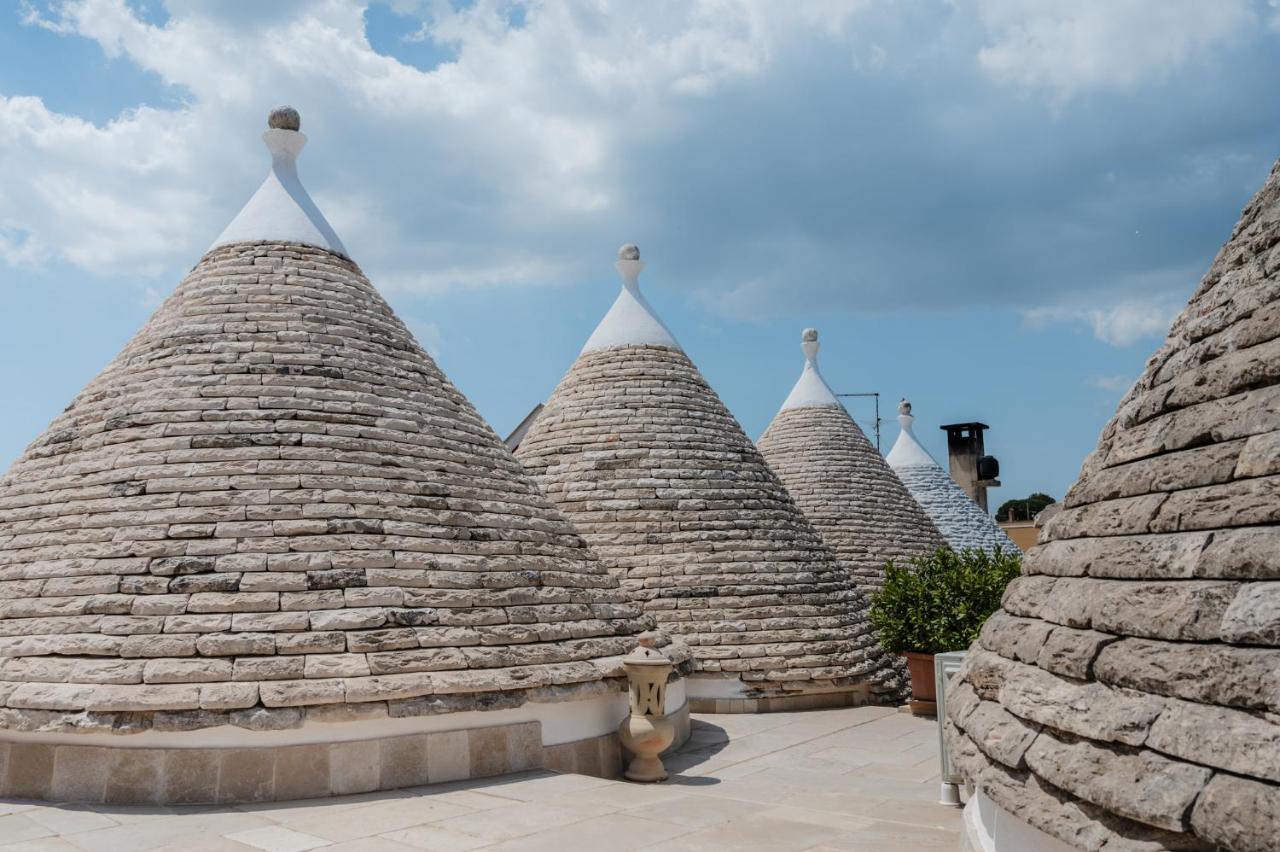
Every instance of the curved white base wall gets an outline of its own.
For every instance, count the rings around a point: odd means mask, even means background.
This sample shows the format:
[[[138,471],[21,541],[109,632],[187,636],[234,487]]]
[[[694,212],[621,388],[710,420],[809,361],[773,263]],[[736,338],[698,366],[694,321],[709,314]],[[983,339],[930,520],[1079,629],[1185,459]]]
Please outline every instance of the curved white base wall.
[[[1078,852],[1075,848],[1043,832],[1002,809],[977,789],[964,809],[964,830],[961,845],[962,852]]]
[[[366,792],[483,777],[539,768],[611,778],[621,774],[623,756],[616,729],[629,710],[626,695],[620,692],[552,703],[530,702],[516,708],[406,717],[386,716],[339,722],[311,720],[286,730],[250,730],[224,725],[191,731],[149,730],[132,734],[89,734],[0,732],[0,796],[70,802],[198,804],[285,800]],[[668,686],[666,708],[677,724],[677,746],[689,735],[689,711],[682,682],[677,681]]]

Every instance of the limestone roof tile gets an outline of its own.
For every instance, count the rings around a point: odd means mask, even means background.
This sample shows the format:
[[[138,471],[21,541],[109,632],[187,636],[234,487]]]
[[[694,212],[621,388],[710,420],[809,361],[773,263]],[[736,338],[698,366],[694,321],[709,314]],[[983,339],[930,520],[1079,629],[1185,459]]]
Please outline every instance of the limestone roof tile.
[[[292,240],[254,239],[220,244],[206,254],[140,330],[0,478],[0,708],[0,724],[24,730],[75,730],[124,713],[133,725],[159,711],[187,713],[190,726],[227,724],[226,713],[240,709],[426,700],[441,706],[480,695],[588,688],[620,673],[618,660],[651,622],[406,328],[354,262],[332,249]]]
[[[960,694],[972,695],[951,705],[945,732],[964,774],[1001,808],[1063,841],[1084,848],[1223,849],[1258,852],[1275,848],[1280,829],[1280,501],[1280,173],[1280,163],[1253,199],[1157,352],[1106,426],[1057,516],[1048,522],[996,615],[988,621],[955,682]],[[1036,734],[1024,752],[1010,754],[1011,737],[1025,738],[1028,728]]]
[[[623,589],[665,629],[689,642],[701,674],[738,677],[753,694],[768,695],[870,682],[877,689],[896,690],[898,675],[878,647],[866,615],[866,602],[846,568],[837,562],[775,474],[690,359],[673,341],[619,339],[609,345],[589,344],[569,370],[516,450],[518,458],[609,567],[622,578]],[[632,267],[621,269],[627,282],[638,287]]]
[[[818,339],[816,330],[806,329],[801,336],[805,362],[800,379],[758,442],[762,454],[830,548],[864,589],[871,593],[883,585],[885,563],[929,555],[945,543],[937,529],[823,380],[817,366]]]
[[[990,552],[1000,549],[1006,552],[1016,552],[1016,546],[1008,536],[978,504],[974,502],[920,444],[913,431],[914,416],[908,412],[898,416],[901,429],[899,436],[886,458],[887,462],[951,547],[956,550],[978,549]],[[911,405],[903,401],[909,410]]]

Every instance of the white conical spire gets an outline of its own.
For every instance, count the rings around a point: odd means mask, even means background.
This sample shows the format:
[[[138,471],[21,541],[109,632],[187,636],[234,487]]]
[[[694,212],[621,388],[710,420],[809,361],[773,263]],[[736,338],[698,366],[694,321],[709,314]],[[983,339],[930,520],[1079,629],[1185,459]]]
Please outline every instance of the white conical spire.
[[[266,240],[299,243],[323,248],[345,255],[346,251],[341,241],[300,182],[296,165],[297,158],[308,138],[300,132],[300,116],[291,106],[276,108],[269,116],[269,128],[262,137],[272,156],[270,172],[254,195],[214,242],[211,248],[230,243]]]
[[[915,436],[912,427],[915,418],[911,413],[911,403],[903,398],[899,404],[899,414],[898,419],[901,429],[900,435],[886,458],[889,465],[895,469],[908,466],[929,465],[940,467]]]
[[[995,524],[989,515],[974,502],[924,448],[914,434],[911,403],[904,399],[899,403],[900,435],[886,458],[887,462],[953,549],[978,548],[989,552],[998,548],[1015,553],[1015,546],[1004,531]]]
[[[622,291],[583,347],[582,352],[631,345],[655,345],[681,349],[680,345],[644,297],[639,288],[639,275],[644,267],[637,245],[628,244],[619,249],[616,267],[623,280]]]
[[[802,348],[806,361],[800,377],[783,404],[782,409],[813,407],[837,407],[841,404],[823,378],[818,368],[816,359],[819,346],[817,329],[807,328],[802,333]]]

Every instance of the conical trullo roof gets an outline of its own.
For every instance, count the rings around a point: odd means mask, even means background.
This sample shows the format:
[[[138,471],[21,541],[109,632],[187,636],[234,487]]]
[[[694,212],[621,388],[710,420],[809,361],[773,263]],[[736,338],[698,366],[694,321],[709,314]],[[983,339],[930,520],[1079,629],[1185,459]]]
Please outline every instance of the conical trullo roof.
[[[744,432],[639,292],[638,277],[642,265],[635,246],[625,246],[617,266],[624,279],[623,290],[517,449],[518,457],[606,563],[623,577],[623,588],[666,628],[689,642],[701,677],[689,681],[690,696],[698,697],[711,680],[726,688],[716,709],[770,709],[784,705],[733,704],[729,701],[808,692],[865,696],[871,680],[875,689],[897,687],[879,681],[896,678],[876,643],[865,613],[866,603]]]
[[[292,160],[305,139],[292,125],[266,131],[274,172],[241,215],[233,238],[220,238],[138,333],[0,479],[0,586],[0,724],[14,732],[148,732],[150,744],[219,726],[309,728],[312,721],[381,717],[382,728],[352,739],[415,731],[410,717],[550,700],[547,690],[600,696],[599,684],[648,622],[458,390],[447,379],[353,262],[338,252],[321,215],[300,202]],[[371,780],[292,795],[426,782],[426,754],[409,769],[377,771],[376,742]],[[117,800],[165,798],[159,774],[149,789],[104,794]],[[306,743],[344,737],[344,726],[329,724]],[[188,794],[198,800],[240,798],[220,788]],[[9,787],[13,795],[61,795],[47,787]],[[328,783],[328,771],[308,764],[305,778]],[[292,172],[295,186],[284,192],[276,174]],[[199,773],[198,749],[184,752]],[[485,771],[508,766],[500,754]],[[273,796],[254,785],[248,798]]]
[[[1106,427],[1057,515],[1025,557],[1022,575],[1008,588],[1002,609],[989,619],[946,697],[952,757],[981,793],[968,822],[986,848],[1034,849],[1027,839],[1040,832],[1082,849],[1224,849],[1253,852],[1280,849],[1280,168],[1278,163],[1157,351]]]
[[[801,338],[805,362],[800,378],[758,442],[762,454],[829,547],[852,572],[856,582],[870,594],[883,585],[885,562],[927,556],[945,544],[943,538],[828,386],[817,365],[818,331],[806,328]]]
[[[1006,552],[1016,552],[1016,545],[979,505],[973,501],[921,445],[913,431],[914,417],[911,413],[911,404],[904,399],[899,405],[900,435],[886,458],[887,462],[951,547],[955,550],[978,549],[990,552],[1000,549]]]

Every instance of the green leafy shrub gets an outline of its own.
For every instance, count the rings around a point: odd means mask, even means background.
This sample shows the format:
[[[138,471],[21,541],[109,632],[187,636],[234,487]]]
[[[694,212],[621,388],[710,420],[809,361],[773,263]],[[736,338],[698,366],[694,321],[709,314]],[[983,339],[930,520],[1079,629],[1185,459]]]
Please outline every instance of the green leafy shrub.
[[[1005,587],[1020,572],[1020,554],[998,550],[991,554],[974,548],[956,552],[943,546],[930,556],[913,558],[907,567],[887,562],[884,588],[873,595],[869,618],[879,632],[881,644],[891,652],[914,651],[929,654],[966,649],[976,637],[986,619],[999,607]]]

